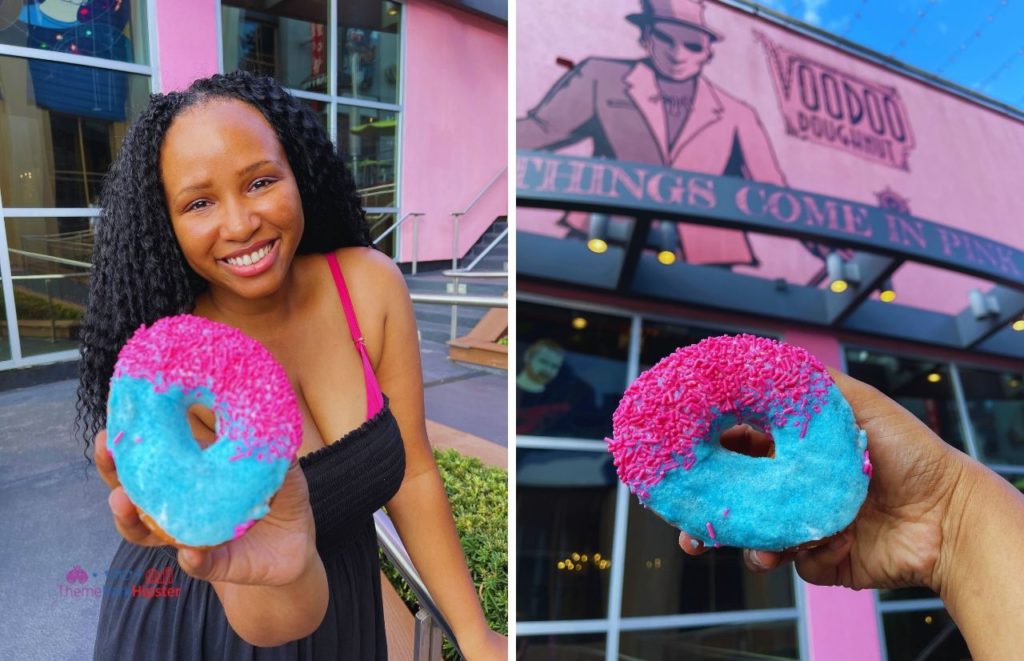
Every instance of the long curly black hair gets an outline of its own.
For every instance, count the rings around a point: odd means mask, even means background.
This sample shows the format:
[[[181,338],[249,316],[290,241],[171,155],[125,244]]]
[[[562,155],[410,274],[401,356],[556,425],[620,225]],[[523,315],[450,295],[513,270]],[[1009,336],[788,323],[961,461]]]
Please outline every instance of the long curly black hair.
[[[197,296],[208,284],[189,267],[173,233],[159,168],[160,151],[169,126],[182,111],[215,98],[239,99],[259,110],[277,133],[297,182],[305,220],[304,232],[297,249],[298,254],[321,253],[348,246],[371,246],[366,218],[351,175],[313,111],[271,79],[241,71],[197,80],[186,91],[151,95],[149,104],[130,128],[104,182],[101,198],[102,211],[96,229],[90,289],[81,334],[76,432],[85,442],[86,452],[97,431],[106,425],[106,403],[117,354],[132,333],[142,324],[149,325],[163,317],[192,311]]]

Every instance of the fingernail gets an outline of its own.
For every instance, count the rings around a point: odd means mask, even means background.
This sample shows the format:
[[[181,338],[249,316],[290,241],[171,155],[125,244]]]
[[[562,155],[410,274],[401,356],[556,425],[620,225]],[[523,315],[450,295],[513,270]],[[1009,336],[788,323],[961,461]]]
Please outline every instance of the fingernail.
[[[744,553],[749,564],[758,569],[766,569],[766,566],[758,551],[745,548]]]

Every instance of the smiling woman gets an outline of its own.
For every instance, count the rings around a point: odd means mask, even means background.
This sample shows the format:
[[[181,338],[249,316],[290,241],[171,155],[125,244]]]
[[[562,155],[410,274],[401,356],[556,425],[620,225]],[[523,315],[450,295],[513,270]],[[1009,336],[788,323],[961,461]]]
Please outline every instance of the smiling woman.
[[[387,659],[373,511],[385,505],[418,570],[470,660],[503,658],[506,640],[487,629],[461,550],[443,488],[426,437],[420,358],[412,306],[401,275],[390,259],[370,248],[365,218],[352,179],[314,114],[271,80],[239,72],[197,81],[185,92],[156,95],[131,130],[105,182],[88,308],[84,319],[78,425],[87,446],[94,437],[97,468],[112,490],[108,501],[123,539],[111,567],[170,571],[180,593],[175,599],[125,599],[105,590],[95,648],[96,658],[140,658],[159,648],[172,657]],[[137,327],[182,312],[234,326],[262,343],[285,369],[302,413],[302,444],[283,486],[266,515],[239,538],[213,549],[167,547],[142,522],[125,494],[106,446],[107,397],[116,354]],[[209,440],[217,431],[208,410],[189,411],[195,437]]]

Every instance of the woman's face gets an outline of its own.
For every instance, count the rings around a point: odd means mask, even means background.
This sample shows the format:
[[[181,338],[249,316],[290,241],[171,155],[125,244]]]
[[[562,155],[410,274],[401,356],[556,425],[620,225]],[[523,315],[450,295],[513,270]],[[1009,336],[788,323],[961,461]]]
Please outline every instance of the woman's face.
[[[229,293],[248,299],[259,299],[276,293],[285,280],[303,232],[304,220],[298,187],[284,151],[273,128],[258,110],[240,100],[215,98],[183,111],[170,125],[160,152],[160,170],[173,229],[188,264],[210,284],[212,294]]]

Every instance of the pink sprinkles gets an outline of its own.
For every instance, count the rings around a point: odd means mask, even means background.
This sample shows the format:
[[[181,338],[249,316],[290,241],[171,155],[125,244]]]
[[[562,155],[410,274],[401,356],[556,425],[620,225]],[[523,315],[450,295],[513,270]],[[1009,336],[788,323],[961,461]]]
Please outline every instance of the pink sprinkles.
[[[187,394],[203,387],[214,393],[215,401],[212,408],[218,419],[219,432],[235,442],[236,452],[232,460],[248,457],[269,461],[293,459],[302,441],[302,419],[292,387],[285,371],[265,347],[236,328],[191,315],[179,315],[158,320],[150,328],[140,327],[122,349],[115,366],[113,379],[125,376],[150,380],[158,393],[166,393],[172,385],[180,386]],[[226,423],[230,417],[236,424]]]
[[[613,455],[619,478],[644,501],[649,497],[649,490],[663,479],[667,472],[681,466],[688,471],[696,464],[695,445],[709,439],[716,432],[715,423],[724,415],[735,415],[738,422],[750,422],[764,429],[799,425],[803,437],[812,415],[823,408],[833,381],[822,363],[804,349],[766,338],[740,335],[713,337],[677,350],[640,375],[624,394],[613,416],[614,439],[605,439]]]
[[[863,473],[867,475],[869,479],[873,476],[873,467],[869,457],[869,453],[868,450],[865,450],[862,468]]]

